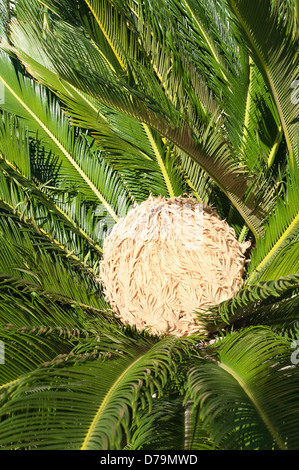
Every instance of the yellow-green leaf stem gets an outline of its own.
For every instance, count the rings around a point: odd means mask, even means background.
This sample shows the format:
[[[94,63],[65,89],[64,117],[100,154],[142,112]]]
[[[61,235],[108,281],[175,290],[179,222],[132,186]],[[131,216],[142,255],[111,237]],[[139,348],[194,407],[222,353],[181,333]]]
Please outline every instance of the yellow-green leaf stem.
[[[269,169],[272,165],[274,161],[278,148],[282,138],[282,130],[281,126],[279,126],[277,132],[273,145],[269,154],[267,164],[267,165]]]
[[[252,100],[252,93],[253,73],[253,61],[251,57],[249,55],[249,82],[248,86],[246,102],[244,119],[243,134],[243,142],[245,142],[248,134],[248,130],[250,119],[250,108]]]
[[[39,125],[47,134],[55,144],[61,151],[84,180],[86,182],[93,192],[111,215],[116,222],[118,219],[117,215],[109,203],[108,203],[100,192],[84,172],[69,153],[45,124],[38,117],[32,110],[15,92],[3,78],[0,74],[0,79],[6,87],[22,106],[34,119]]]
[[[253,281],[257,274],[259,274],[264,267],[279,250],[288,237],[291,233],[294,228],[299,222],[299,210],[296,216],[295,216],[293,220],[288,227],[277,241],[272,248],[259,264],[251,275],[248,280],[249,283]]]
[[[219,57],[215,48],[211,42],[205,30],[199,21],[189,5],[187,0],[185,0],[185,4],[189,12],[202,34],[212,54],[215,59],[220,65],[222,75],[227,82],[227,78],[225,74],[222,69],[221,63]]]
[[[88,446],[98,422],[99,422],[100,418],[111,397],[121,382],[134,367],[143,357],[139,357],[138,359],[133,362],[130,366],[123,371],[123,372],[114,383],[107,393],[103,400],[92,421],[87,432],[80,450],[87,450]]]
[[[87,0],[85,0],[85,1],[93,15],[106,39],[113,52],[121,67],[124,71],[126,70],[125,66],[112,41],[109,35],[105,29],[103,24],[100,20],[99,16],[96,13],[91,4],[92,3]]]
[[[80,233],[80,235],[86,239],[90,245],[101,254],[103,253],[103,251],[101,247],[97,244],[93,242],[93,241],[89,236],[81,227],[76,224],[74,220],[57,205],[54,201],[50,199],[43,193],[43,197],[48,203],[52,204],[56,211],[59,212],[62,217],[63,218],[67,220],[74,228],[74,229]],[[15,171],[19,173],[19,171],[12,162],[8,160],[1,154],[0,153],[0,158]],[[15,206],[14,210],[15,210],[17,206]]]
[[[149,126],[144,123],[143,122],[143,126],[145,130],[147,136],[150,142],[155,155],[158,163],[160,167],[167,187],[169,195],[171,198],[175,196],[171,182],[165,166],[161,155],[157,145],[153,137],[151,130],[150,130]]]
[[[82,265],[82,260],[71,251],[69,250],[51,235],[46,231],[37,225],[34,219],[28,219],[24,214],[23,216],[21,211],[17,210],[16,207],[10,204],[6,201],[0,197],[0,201],[6,206],[14,213],[21,217],[22,214],[22,219],[27,224],[33,225],[37,232],[42,234],[47,237],[50,241],[66,253],[68,257],[72,258],[73,259]],[[92,273],[93,273],[93,269],[87,266],[83,266]]]
[[[260,62],[268,80],[269,85],[270,85],[273,96],[280,118],[282,127],[284,131],[285,136],[288,149],[289,149],[290,157],[293,166],[294,164],[293,160],[294,158],[293,151],[291,141],[288,130],[288,127],[285,120],[284,114],[282,110],[281,104],[278,96],[268,67],[264,60],[262,55],[260,51],[253,40],[252,41],[252,36],[251,32],[240,14],[238,9],[234,0],[231,0],[231,4],[234,12],[237,18],[245,32]]]
[[[282,441],[279,435],[261,406],[256,398],[250,389],[247,383],[230,367],[223,363],[218,363],[219,366],[233,377],[239,384],[253,404],[259,415],[269,431],[279,446],[280,449],[282,450],[286,449],[286,445]]]

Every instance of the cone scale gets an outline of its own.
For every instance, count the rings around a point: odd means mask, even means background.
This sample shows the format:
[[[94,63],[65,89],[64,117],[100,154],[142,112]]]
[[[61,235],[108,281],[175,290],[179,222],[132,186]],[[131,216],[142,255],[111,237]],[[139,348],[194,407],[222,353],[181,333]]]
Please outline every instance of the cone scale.
[[[106,299],[124,324],[134,325],[140,331],[147,328],[152,334],[186,336],[203,330],[198,312],[208,310],[209,306],[216,305],[234,295],[239,289],[245,265],[245,253],[249,243],[240,244],[236,238],[234,230],[224,221],[217,214],[212,208],[201,205],[191,197],[161,198],[149,197],[146,201],[130,210],[126,216],[118,221],[104,241],[103,256],[100,267],[101,271],[101,280]]]

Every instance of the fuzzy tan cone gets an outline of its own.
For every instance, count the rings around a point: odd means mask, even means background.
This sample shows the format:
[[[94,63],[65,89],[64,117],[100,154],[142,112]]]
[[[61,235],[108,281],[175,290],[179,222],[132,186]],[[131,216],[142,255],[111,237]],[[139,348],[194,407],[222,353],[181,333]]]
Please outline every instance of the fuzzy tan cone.
[[[138,330],[148,329],[152,334],[186,336],[203,330],[198,312],[207,311],[209,306],[218,304],[234,295],[239,289],[245,265],[245,253],[250,243],[239,243],[232,228],[216,214],[212,208],[200,204],[191,197],[159,198],[150,197],[144,202],[130,210],[126,216],[118,221],[104,241],[103,256],[100,267],[101,271],[101,280],[106,299],[124,324],[135,325]]]

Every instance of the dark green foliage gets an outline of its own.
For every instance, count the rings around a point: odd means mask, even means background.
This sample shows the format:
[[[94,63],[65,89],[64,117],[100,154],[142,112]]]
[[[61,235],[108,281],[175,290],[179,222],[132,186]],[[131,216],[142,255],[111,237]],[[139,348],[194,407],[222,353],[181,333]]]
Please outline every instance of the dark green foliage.
[[[297,346],[299,311],[299,155],[298,101],[297,84],[299,69],[298,1],[292,0],[74,0],[19,0],[15,2],[0,1],[0,85],[0,161],[0,346],[5,348],[5,361],[0,366],[0,449],[117,449],[144,450],[299,449],[299,431]],[[105,236],[121,216],[150,195],[172,197],[188,193],[204,204],[211,204],[235,230],[239,241],[251,241],[243,283],[235,297],[207,310],[206,333],[185,338],[157,337],[122,325],[103,297],[99,268]]]

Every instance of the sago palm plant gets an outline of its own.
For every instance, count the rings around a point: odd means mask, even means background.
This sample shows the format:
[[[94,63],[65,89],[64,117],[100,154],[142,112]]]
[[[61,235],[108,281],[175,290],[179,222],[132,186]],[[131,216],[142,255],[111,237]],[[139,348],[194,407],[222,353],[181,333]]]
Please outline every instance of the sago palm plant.
[[[299,370],[297,351],[299,308],[299,144],[298,135],[299,21],[298,0],[24,0],[1,2],[0,90],[1,94],[0,145],[0,348],[0,449],[47,449],[86,450],[297,449],[299,445]],[[137,219],[128,215],[153,199],[167,203],[183,200],[195,202],[227,227],[213,244],[215,265],[176,244],[169,258],[157,248],[143,257],[112,237],[125,220],[130,229]],[[192,303],[204,283],[215,299],[193,306],[196,327],[184,330],[155,328],[164,320],[164,296],[156,316],[150,314],[157,306],[151,299],[176,285],[168,298],[175,306],[180,291]],[[222,298],[216,296],[238,255],[242,263],[237,288]],[[220,260],[221,247],[229,233],[242,250]],[[134,304],[135,321],[126,322],[124,313],[133,284],[140,303]],[[158,267],[150,277],[147,271],[151,259]],[[216,272],[224,279],[215,289]],[[177,263],[187,276],[178,277]],[[132,263],[138,262],[138,283]],[[203,218],[202,230],[211,233]],[[175,321],[185,316],[181,310]],[[164,280],[155,284],[155,276]],[[126,277],[130,266],[130,283]],[[123,297],[117,296],[123,286]],[[150,322],[142,322],[149,314]]]

